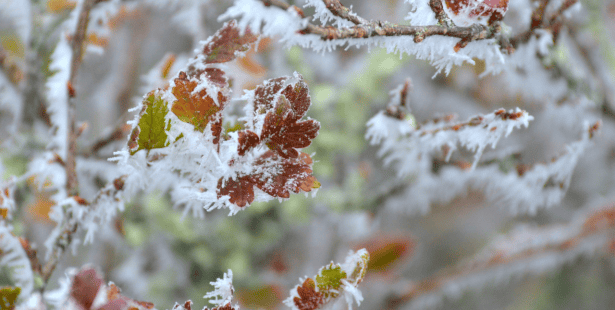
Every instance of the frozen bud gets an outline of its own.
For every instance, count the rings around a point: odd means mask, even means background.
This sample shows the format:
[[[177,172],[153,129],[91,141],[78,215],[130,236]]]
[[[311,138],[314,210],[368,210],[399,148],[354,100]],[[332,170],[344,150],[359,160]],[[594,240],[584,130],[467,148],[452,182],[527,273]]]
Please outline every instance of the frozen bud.
[[[508,4],[508,0],[445,0],[444,9],[448,15],[457,26],[468,26],[475,24],[490,25],[497,21],[502,20],[507,10]]]

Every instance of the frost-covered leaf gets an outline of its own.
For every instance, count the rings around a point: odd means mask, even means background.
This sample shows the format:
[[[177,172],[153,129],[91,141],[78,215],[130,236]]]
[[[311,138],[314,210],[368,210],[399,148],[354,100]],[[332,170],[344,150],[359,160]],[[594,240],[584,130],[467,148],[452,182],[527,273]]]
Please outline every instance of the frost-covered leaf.
[[[256,183],[255,178],[251,176],[245,176],[235,179],[230,179],[225,181],[222,179],[219,180],[218,185],[218,197],[226,196],[230,197],[229,201],[234,204],[240,207],[243,207],[250,204],[254,201],[254,190],[253,188]]]
[[[223,105],[226,100],[221,91],[217,93],[217,104],[211,96],[207,93],[206,89],[202,89],[196,93],[195,91],[199,82],[189,79],[186,73],[182,71],[179,73],[179,77],[174,80],[175,82],[172,92],[177,99],[173,104],[171,110],[181,121],[192,124],[196,130],[203,132],[203,131],[216,113],[223,109]]]
[[[264,172],[258,176],[256,183],[257,187],[272,196],[282,198],[290,198],[290,192],[299,193],[300,191],[309,192],[313,189],[319,188],[320,184],[312,174],[311,166],[313,162],[311,158],[308,154],[302,153],[296,158],[281,158],[275,153],[269,151],[262,155],[255,165],[262,167]]]
[[[314,278],[308,278],[303,281],[301,285],[298,285],[290,291],[290,297],[283,302],[294,310],[312,310],[319,309],[333,300],[343,295],[348,305],[348,309],[352,309],[353,299],[359,304],[363,299],[361,292],[357,288],[358,284],[362,282],[367,270],[369,259],[369,254],[364,248],[355,253],[351,251],[343,264],[334,263],[332,262],[326,266],[322,267]]]
[[[285,158],[292,158],[296,157],[300,154],[295,148],[303,148],[309,146],[311,142],[317,135],[320,128],[320,124],[313,120],[299,121],[306,113],[310,105],[310,99],[306,86],[302,79],[294,85],[289,85],[282,91],[274,108],[266,114],[261,135],[261,140],[271,149],[275,151],[281,156]]]
[[[278,93],[283,87],[287,77],[278,77],[280,78],[271,79],[258,86],[257,87],[254,92],[254,114],[264,114],[274,106],[275,102],[274,100],[278,94]]]
[[[348,278],[346,274],[339,265],[331,263],[321,269],[315,280],[318,285],[319,291],[325,292],[325,297],[338,297],[336,292],[342,284],[340,280]],[[330,292],[330,296],[326,295]]]
[[[257,40],[258,36],[251,33],[250,29],[246,29],[242,34],[238,28],[234,20],[227,23],[210,38],[206,44],[204,44],[203,53],[206,57],[205,63],[221,63],[228,62],[235,59],[238,53],[244,52],[248,50],[251,43],[253,43]]]
[[[309,192],[313,189],[319,188],[320,184],[312,174],[311,166],[313,162],[309,155],[302,153],[296,158],[282,158],[272,151],[267,151],[254,164],[256,172],[252,174],[239,177],[237,179],[219,180],[218,185],[218,197],[226,196],[230,196],[230,201],[240,207],[243,207],[254,202],[254,186],[274,197],[283,198],[290,198],[290,192],[299,193],[300,191]]]
[[[245,155],[245,152],[250,149],[251,149],[256,146],[260,143],[260,139],[258,135],[255,133],[249,130],[245,130],[243,131],[239,131],[238,134],[238,154],[241,156]]]
[[[165,147],[169,145],[167,138],[167,132],[171,126],[170,120],[166,120],[166,116],[169,111],[167,104],[164,100],[152,92],[143,100],[143,107],[139,117],[138,126],[132,132],[129,143],[130,153],[134,154],[138,151],[144,149],[148,150]]]
[[[295,308],[301,310],[312,310],[320,308],[321,306],[325,304],[325,298],[323,294],[316,290],[316,285],[314,280],[308,277],[302,284],[302,285],[295,288],[298,296],[294,297],[292,301]]]
[[[194,209],[198,202],[208,210],[225,207],[230,209],[232,214],[255,201],[264,201],[276,198],[290,198],[290,193],[309,192],[321,186],[312,173],[312,160],[309,155],[300,153],[300,149],[308,146],[318,133],[320,125],[316,120],[303,120],[311,102],[307,86],[300,74],[269,80],[253,91],[247,91],[243,98],[247,101],[245,117],[235,118],[226,110],[229,106],[231,90],[225,71],[227,67],[223,62],[231,61],[257,38],[246,31],[243,35],[233,22],[227,24],[215,36],[204,42],[202,51],[186,64],[178,73],[168,87],[163,87],[152,93],[156,95],[152,102],[164,104],[164,111],[155,115],[160,122],[158,128],[164,140],[158,144],[139,147],[145,126],[141,124],[151,116],[152,105],[144,105],[142,115],[132,122],[135,127],[129,143],[129,155],[120,151],[116,159],[128,164],[137,173],[129,174],[127,184],[136,183],[153,188],[151,179],[155,170],[156,180],[164,190],[171,189],[179,203],[189,205],[187,209]],[[162,148],[146,164],[140,163],[143,157],[133,156],[140,149]],[[227,121],[228,129],[222,134],[223,115],[232,121]],[[167,115],[166,102],[172,102],[168,108],[172,113]],[[160,74],[157,68],[156,77]]]

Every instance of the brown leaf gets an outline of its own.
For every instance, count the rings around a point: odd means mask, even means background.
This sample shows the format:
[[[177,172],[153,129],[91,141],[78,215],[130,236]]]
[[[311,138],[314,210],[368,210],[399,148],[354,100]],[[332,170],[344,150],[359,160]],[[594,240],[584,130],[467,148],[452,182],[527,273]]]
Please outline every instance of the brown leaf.
[[[250,176],[243,176],[235,180],[231,179],[227,179],[224,183],[224,187],[222,187],[223,183],[223,179],[220,179],[218,183],[218,191],[217,195],[219,199],[223,196],[230,196],[230,202],[240,207],[243,207],[250,204],[254,201],[254,192],[253,188],[254,182],[253,178]]]
[[[89,310],[98,292],[100,287],[103,283],[103,279],[98,274],[95,269],[91,268],[86,268],[81,270],[78,274],[74,276],[70,291],[70,295],[84,310]]]
[[[255,90],[254,99],[254,103],[255,115],[264,114],[274,106],[274,100],[279,91],[281,90],[288,77],[278,77],[280,78],[271,79],[258,86]]]
[[[303,148],[309,146],[312,140],[317,136],[320,125],[316,120],[309,120],[297,122],[303,115],[298,113],[284,96],[280,96],[278,102],[274,111],[268,112],[265,118],[261,139],[269,148],[275,151],[281,156],[285,158],[296,158],[300,153],[294,148]],[[305,113],[305,109],[301,108],[297,111]]]
[[[238,143],[239,141],[238,149],[238,153],[241,157],[242,156],[246,153],[245,152],[252,148],[256,146],[260,143],[260,140],[257,134],[249,130],[245,130],[243,131],[239,131],[238,134]]]
[[[282,158],[272,151],[268,151],[255,162],[254,166],[258,167],[258,171],[267,171],[248,175],[241,176],[234,180],[228,179],[223,183],[223,178],[218,181],[218,198],[225,196],[230,196],[230,202],[242,207],[252,203],[254,199],[254,185],[271,196],[282,198],[290,198],[290,191],[297,193],[301,191],[308,192],[315,188],[319,188],[320,184],[312,174],[311,164],[312,160],[309,155],[302,153],[296,158]]]
[[[320,187],[320,184],[312,174],[311,164],[312,160],[308,154],[302,153],[296,158],[279,158],[277,154],[271,151],[265,152],[254,165],[261,165],[270,168],[274,171],[280,171],[276,174],[266,176],[268,177],[261,176],[257,178],[256,186],[263,191],[272,196],[282,198],[290,198],[290,191],[297,193],[301,191],[308,192],[315,188]]]
[[[182,71],[175,80],[175,86],[172,91],[173,95],[178,99],[173,104],[171,110],[181,121],[189,123],[195,126],[195,130],[203,132],[207,125],[223,107],[223,105],[227,99],[221,92],[218,92],[218,106],[214,101],[210,95],[204,89],[196,94],[193,93],[198,84],[196,81],[189,79],[186,73]]]
[[[250,29],[245,29],[243,36],[233,19],[232,21],[228,22],[210,38],[203,48],[203,52],[206,56],[205,63],[222,63],[231,61],[236,58],[236,52],[244,52],[248,50],[251,43],[253,43],[257,40],[258,36],[251,33]]]
[[[307,278],[301,286],[297,287],[297,292],[299,296],[294,298],[293,301],[296,307],[300,310],[313,310],[317,309],[323,305],[325,301],[325,299],[322,293],[316,291],[315,287],[315,283],[313,279]]]
[[[299,76],[300,80],[294,85],[289,85],[281,92],[288,100],[291,104],[291,107],[297,120],[301,119],[306,113],[310,105],[310,97],[309,97],[307,84],[306,84],[301,76]]]

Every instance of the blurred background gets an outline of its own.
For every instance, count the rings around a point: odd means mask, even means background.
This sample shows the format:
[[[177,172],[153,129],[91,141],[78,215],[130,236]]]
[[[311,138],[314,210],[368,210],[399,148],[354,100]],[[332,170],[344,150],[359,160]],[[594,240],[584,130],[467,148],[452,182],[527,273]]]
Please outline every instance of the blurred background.
[[[232,64],[227,73],[233,78],[234,98],[270,78],[300,72],[308,84],[313,105],[307,115],[322,123],[319,135],[305,152],[315,154],[314,174],[323,185],[314,197],[295,195],[283,202],[256,203],[230,218],[224,210],[213,211],[198,219],[186,213],[163,192],[143,193],[129,203],[112,226],[103,228],[94,245],[78,246],[74,255],[67,252],[51,281],[53,289],[66,268],[91,264],[99,267],[107,279],[122,288],[124,296],[154,302],[157,309],[170,309],[174,303],[191,299],[200,310],[207,302],[201,297],[213,288],[210,283],[232,268],[237,301],[246,309],[281,309],[290,289],[331,261],[342,262],[348,251],[365,247],[372,255],[367,277],[360,287],[365,299],[359,309],[427,309],[427,304],[415,304],[407,292],[426,279],[436,279],[458,264],[470,260],[497,237],[523,225],[531,227],[566,225],[601,207],[612,205],[615,197],[615,47],[615,1],[582,0],[583,9],[569,19],[557,42],[543,58],[528,56],[527,63],[536,70],[519,69],[478,78],[485,68],[481,61],[454,68],[450,74],[433,76],[436,70],[426,62],[404,55],[387,54],[383,49],[347,49],[321,54],[295,47],[286,48],[275,38],[262,38],[258,48]],[[602,119],[602,130],[578,162],[565,198],[553,207],[539,210],[536,215],[512,215],[507,205],[487,199],[485,189],[468,187],[466,192],[445,203],[430,203],[430,212],[412,212],[412,198],[405,194],[417,179],[396,179],[394,167],[386,167],[365,138],[366,122],[390,102],[390,90],[411,79],[410,114],[418,122],[455,113],[462,122],[474,115],[520,106],[536,118],[527,129],[516,130],[495,149],[485,152],[482,163],[498,163],[504,172],[516,173],[511,167],[546,162],[566,151],[566,145],[580,139],[584,120]],[[88,38],[91,51],[85,54],[76,85],[78,120],[88,125],[79,140],[80,166],[81,193],[87,200],[117,172],[117,166],[105,160],[125,145],[130,128],[124,124],[134,116],[128,112],[145,94],[178,71],[199,44],[223,24],[216,19],[233,3],[225,0],[127,1],[109,20],[109,36]],[[40,93],[46,79],[54,73],[47,67],[59,35],[58,27],[75,5],[69,0],[31,1],[28,23],[18,16],[20,1],[1,0],[0,5],[1,80],[0,97],[0,170],[3,180],[26,173],[29,161],[47,147],[50,120]],[[615,303],[615,247],[584,254],[551,268],[545,268],[527,275],[498,277],[497,267],[476,288],[461,287],[432,305],[437,309],[613,309]],[[16,189],[18,210],[13,221],[14,232],[26,237],[44,253],[43,243],[54,224],[47,215],[52,204],[49,193],[27,181]],[[403,23],[410,5],[398,0],[369,1],[349,0],[341,2],[365,18]],[[531,2],[521,1],[511,5],[504,21],[513,33],[526,29]],[[22,104],[14,102],[7,84],[23,91]],[[461,151],[455,162],[473,157]],[[434,158],[434,174],[444,164]],[[242,101],[235,101],[236,109],[240,114]],[[445,195],[447,186],[436,188]]]

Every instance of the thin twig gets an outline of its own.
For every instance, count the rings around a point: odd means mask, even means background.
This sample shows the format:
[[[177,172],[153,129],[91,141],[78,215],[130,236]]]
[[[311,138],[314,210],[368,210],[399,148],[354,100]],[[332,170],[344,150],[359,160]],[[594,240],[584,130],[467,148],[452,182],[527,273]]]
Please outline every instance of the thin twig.
[[[540,6],[535,10],[532,16],[532,23],[530,29],[521,33],[510,39],[511,45],[516,48],[520,43],[525,43],[535,34],[536,30],[541,29],[546,29],[554,31],[558,29],[560,25],[559,21],[564,11],[565,11],[578,2],[578,0],[566,0],[556,12],[552,14],[549,18],[544,19],[544,8],[542,8],[542,12]],[[539,19],[542,18],[542,22],[539,26],[535,26]],[[547,3],[544,4],[546,7]]]
[[[104,136],[94,143],[91,148],[89,154],[96,154],[99,150],[113,142],[121,140],[126,138],[131,129],[130,125],[122,124],[116,128],[110,133]]]
[[[444,10],[441,0],[429,0],[429,4],[432,10],[435,14],[439,24],[447,27],[450,28],[455,26],[451,19],[449,18]]]
[[[67,85],[69,94],[68,105],[68,129],[67,142],[68,148],[66,158],[64,159],[66,176],[67,180],[65,185],[68,196],[77,197],[78,191],[78,183],[76,169],[76,144],[77,136],[75,91],[74,86],[77,73],[82,60],[90,11],[99,0],[85,0],[79,13],[77,25],[73,35],[71,45],[72,59],[69,78]],[[62,223],[62,229],[55,241],[48,260],[42,270],[43,286],[43,290],[56,267],[63,253],[72,241],[72,237],[78,228],[78,222],[73,220],[71,213],[65,215],[65,219]]]
[[[338,0],[323,0],[327,8],[330,12],[336,16],[340,17],[353,23],[356,25],[365,24],[369,22],[365,19],[351,12],[351,10],[342,5]]]

